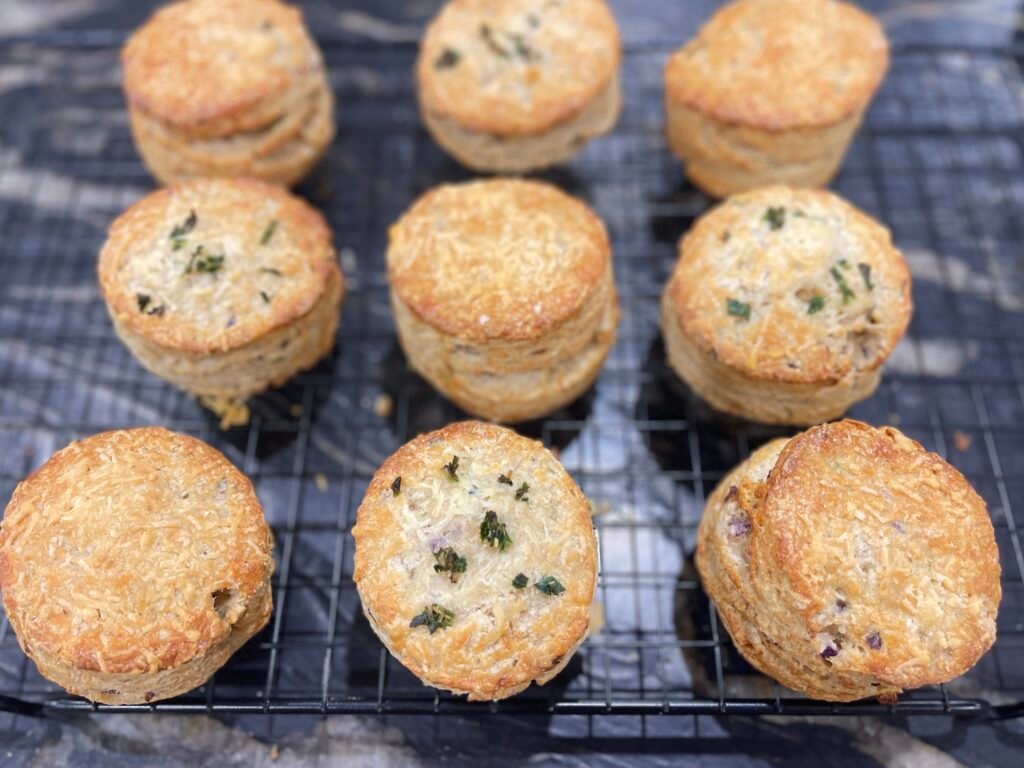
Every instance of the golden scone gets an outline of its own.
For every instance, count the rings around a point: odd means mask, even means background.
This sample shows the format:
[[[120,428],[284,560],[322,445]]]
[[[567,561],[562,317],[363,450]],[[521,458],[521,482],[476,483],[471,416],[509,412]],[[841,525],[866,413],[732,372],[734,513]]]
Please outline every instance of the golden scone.
[[[883,365],[908,326],[912,310],[909,272],[887,229],[834,194],[820,190],[771,187],[731,197],[697,221],[679,243],[679,260],[663,294],[661,322],[669,363],[697,394],[721,411],[765,423],[809,425],[840,417],[850,405],[871,395],[877,386]]]
[[[723,480],[709,498],[698,532],[696,562],[704,585],[741,653],[757,668],[792,689],[823,700],[848,701],[871,696],[891,698],[904,689],[945,682],[969,670],[994,643],[1001,591],[998,552],[985,504],[957,469],[889,426],[878,429],[848,420],[815,427],[789,440],[777,440],[761,448]]]
[[[723,196],[773,183],[806,186],[824,186],[835,174],[869,103],[885,75],[889,60],[888,45],[883,28],[871,17],[850,4],[828,0],[738,0],[719,10],[694,38],[671,57],[665,69],[666,130],[670,149],[683,161],[689,180],[711,195]]]
[[[413,439],[385,461],[373,477],[356,516],[354,577],[368,622],[391,653],[426,684],[480,700],[497,700],[517,694],[533,682],[543,684],[559,673],[586,637],[598,570],[598,552],[587,500],[560,463],[539,443],[522,437],[506,428],[478,422],[461,422]]]
[[[273,539],[250,481],[216,450],[195,438],[155,427],[101,433],[66,446],[15,489],[0,529],[0,582],[5,610],[23,651],[36,663],[41,674],[76,695],[107,704],[141,704],[177,696],[204,683],[241,646],[267,623],[272,609]]]
[[[287,185],[297,183],[311,170],[332,140],[335,132],[333,99],[320,53],[307,33],[299,10],[277,0],[184,0],[163,7],[129,38],[122,52],[125,91],[134,141],[147,167],[161,183],[170,183],[188,178],[250,176]]]
[[[608,238],[602,222],[585,205],[548,184],[522,180],[496,179],[440,186],[422,196],[391,229],[387,260],[392,302],[400,342],[412,367],[448,398],[470,413],[495,421],[514,422],[542,416],[578,398],[595,379],[614,340],[619,314]]]
[[[416,68],[420,106],[424,123],[438,144],[463,164],[475,170],[519,174],[567,161],[591,138],[610,132],[618,117],[621,101],[618,70],[622,53],[616,23],[604,0],[562,0],[554,4],[545,0],[450,0],[426,29]]]
[[[247,397],[284,383],[291,376],[314,365],[333,346],[344,284],[326,223],[318,212],[280,187],[251,179],[197,179],[154,192],[131,206],[112,225],[100,255],[98,268],[101,290],[117,333],[146,369],[195,395],[223,418],[223,427],[248,421]]]

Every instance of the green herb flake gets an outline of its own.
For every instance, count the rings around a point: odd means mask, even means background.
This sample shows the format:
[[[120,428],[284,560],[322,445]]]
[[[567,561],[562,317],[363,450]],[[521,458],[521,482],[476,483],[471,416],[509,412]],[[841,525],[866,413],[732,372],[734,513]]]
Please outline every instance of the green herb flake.
[[[262,234],[260,240],[260,245],[267,245],[272,238],[278,226],[278,222],[276,219],[272,219],[267,225]]]
[[[727,309],[727,313],[731,316],[737,317],[745,320],[749,320],[751,316],[751,308],[749,304],[732,298],[728,298],[726,303]]]
[[[781,229],[785,223],[785,207],[768,207],[763,216],[763,220],[767,222],[773,231]]]
[[[871,277],[871,265],[860,261],[858,264],[858,268],[861,274],[865,286],[868,291],[872,291],[874,287]]]
[[[260,295],[264,302],[268,304],[272,303],[272,296],[268,294],[268,293],[264,291],[259,291]]]
[[[426,626],[431,635],[438,629],[443,629],[451,627],[455,618],[455,613],[436,603],[424,607],[423,612],[413,617],[409,626],[413,628],[421,626]]]
[[[825,297],[821,296],[814,296],[809,300],[807,314],[811,315],[819,312],[825,307]]]
[[[172,242],[172,250],[177,251],[185,245],[187,235],[193,230],[197,223],[198,219],[194,208],[182,223],[175,226],[169,234],[169,238]]]
[[[396,476],[390,486],[392,492],[394,497],[399,496],[401,492],[401,488],[402,480],[401,476]]]
[[[855,292],[850,288],[845,279],[837,267],[833,266],[830,270],[830,273],[835,280],[841,293],[844,305],[846,303],[855,297]]]
[[[521,486],[515,490],[515,500],[520,501],[528,502],[529,499],[527,495],[530,489],[528,482],[523,482]]]
[[[457,473],[459,466],[459,458],[457,455],[453,455],[452,460],[443,466],[443,468],[447,473],[450,481],[458,482],[459,478]]]
[[[283,273],[279,270],[275,268],[263,267],[259,270],[263,273],[270,274],[279,277],[283,276]]]
[[[506,525],[498,521],[496,512],[488,509],[480,526],[480,539],[492,547],[497,546],[500,551],[504,551],[513,543],[507,532]]]
[[[511,486],[513,485],[513,481],[508,476],[504,474],[500,474],[497,481],[499,484],[503,484]]]
[[[548,575],[544,577],[534,584],[535,588],[546,595],[555,596],[562,594],[565,590],[564,586],[553,576]]]
[[[189,262],[182,274],[201,273],[216,274],[222,267],[225,259],[224,255],[218,254],[210,254],[205,251],[204,246],[200,243],[192,253]]]
[[[464,557],[460,557],[454,549],[450,547],[444,547],[433,554],[438,563],[434,565],[435,572],[440,573],[449,572],[449,578],[452,583],[456,583],[460,574],[466,572],[467,562]]]
[[[510,51],[502,45],[498,40],[493,28],[487,23],[480,24],[479,34],[489,49],[495,54],[503,58],[510,58]]]
[[[519,573],[513,578],[512,583],[513,587],[520,590],[524,588],[528,585],[528,578],[524,573]]]
[[[461,59],[459,52],[451,48],[445,47],[441,53],[434,62],[434,68],[440,70],[453,68],[458,65]]]
[[[158,305],[154,305],[151,298],[148,294],[136,293],[137,303],[140,313],[150,316],[162,317],[165,313],[165,306],[162,304]]]

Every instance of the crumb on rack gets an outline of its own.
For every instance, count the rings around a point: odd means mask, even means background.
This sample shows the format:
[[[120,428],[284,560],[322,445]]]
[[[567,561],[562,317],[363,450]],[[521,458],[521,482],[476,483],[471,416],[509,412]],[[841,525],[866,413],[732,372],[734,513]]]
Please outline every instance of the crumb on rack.
[[[963,453],[970,449],[973,442],[973,438],[971,435],[960,430],[956,430],[953,435],[953,442],[957,451]]]
[[[302,404],[296,403],[289,406],[289,414],[294,418],[300,418],[303,412],[303,408]]]
[[[314,477],[314,483],[318,490],[322,493],[326,492],[329,487],[329,483],[327,477],[321,473],[317,473]]]
[[[393,411],[393,400],[391,396],[385,393],[381,393],[375,399],[373,405],[373,411],[378,417],[383,418],[390,416]]]

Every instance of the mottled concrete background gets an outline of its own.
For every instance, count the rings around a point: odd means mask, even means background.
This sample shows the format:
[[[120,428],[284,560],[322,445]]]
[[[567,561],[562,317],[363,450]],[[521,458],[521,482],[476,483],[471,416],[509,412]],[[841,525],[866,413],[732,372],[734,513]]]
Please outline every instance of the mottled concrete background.
[[[510,716],[472,717],[236,717],[226,718],[114,715],[57,719],[34,719],[0,715],[0,766],[348,766],[391,766],[443,764],[605,766],[763,766],[781,764],[800,766],[1024,766],[1024,723],[988,723],[925,717],[882,720],[866,718],[783,718]],[[1014,0],[943,2],[936,0],[872,0],[861,3],[881,16],[891,37],[898,41],[1001,45],[1022,36],[1022,4]],[[121,184],[115,194],[87,175],[73,181],[23,160],[19,147],[0,144],[0,201],[15,201],[59,215],[69,204],[89,227],[103,229],[108,212],[144,193],[144,185]],[[0,48],[30,36],[61,30],[128,30],[140,23],[158,3],[151,0],[0,0]],[[313,33],[389,42],[412,42],[439,4],[433,0],[332,2],[302,2]],[[1024,312],[1019,271],[1000,273],[1008,262],[991,258],[982,269],[969,259],[940,259],[929,250],[907,249],[915,280],[950,283],[988,296],[1002,313]],[[688,38],[717,3],[706,0],[618,0],[613,3],[627,43]],[[930,376],[953,376],[979,363],[986,353],[975,343],[956,344],[939,336],[902,347],[892,362],[893,372],[911,375],[926,361]],[[69,155],[91,162],[104,145],[110,124],[123,127],[123,115],[114,110],[62,116],[71,130],[54,138]],[[17,88],[47,88],[48,78],[69,68],[64,54],[49,50],[0,71],[0,98]],[[89,284],[43,287],[14,283],[1,295],[13,301],[59,301],[72,306],[97,304],[95,289]],[[127,417],[140,422],[160,419],[161,411],[143,398],[123,406],[118,389],[98,387],[92,396],[131,410]],[[79,370],[93,358],[56,349],[25,364],[43,370]],[[18,406],[44,423],[60,423],[61,413],[30,392],[3,394],[22,398]],[[340,462],[353,460],[332,436],[313,432],[314,449]],[[81,60],[80,77],[110,77],[104,59]],[[0,341],[0,361],[26,357],[17,338]],[[340,232],[343,264],[355,282],[363,277]],[[25,446],[30,465],[57,447],[44,441]],[[982,687],[959,692],[999,700],[1000,692]],[[18,323],[0,301],[0,322]],[[679,570],[679,554],[672,546],[665,551]],[[18,121],[17,111],[4,114],[3,121]],[[373,71],[352,74],[372,81]],[[1020,91],[1007,97],[1024,105]],[[343,407],[369,407],[360,401]]]

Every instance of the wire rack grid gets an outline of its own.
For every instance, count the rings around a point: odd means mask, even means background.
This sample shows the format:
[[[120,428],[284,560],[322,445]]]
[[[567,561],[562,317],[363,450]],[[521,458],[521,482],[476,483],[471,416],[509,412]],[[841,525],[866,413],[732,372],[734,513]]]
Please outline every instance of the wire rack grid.
[[[410,77],[414,48],[321,41],[339,104],[340,134],[326,162],[300,191],[326,212],[350,286],[335,354],[316,369],[254,402],[252,424],[223,433],[192,401],[140,369],[113,334],[95,287],[94,263],[109,220],[152,187],[132,147],[117,77],[118,34],[99,32],[22,39],[0,47],[0,108],[20,119],[0,122],[0,488],[5,499],[19,480],[69,441],[104,429],[158,423],[212,442],[253,479],[276,535],[275,611],[271,623],[204,686],[178,699],[133,709],[141,711],[270,713],[877,714],[1015,715],[1024,700],[1024,560],[1018,525],[1024,525],[1024,368],[1024,88],[1020,50],[907,47],[896,50],[891,72],[833,187],[891,227],[912,268],[917,309],[908,338],[895,352],[878,393],[851,413],[871,423],[893,423],[964,470],[989,504],[1002,558],[1004,597],[997,645],[969,675],[946,686],[909,692],[895,706],[870,702],[836,705],[800,699],[757,674],[740,659],[698,584],[691,557],[703,500],[724,473],[779,430],[720,418],[694,399],[666,368],[657,326],[658,296],[673,264],[677,239],[712,202],[688,185],[663,145],[660,70],[671,45],[654,43],[626,51],[626,105],[615,134],[591,143],[573,164],[546,177],[590,203],[610,227],[623,314],[618,340],[594,389],[572,406],[521,429],[559,450],[562,461],[597,506],[603,565],[597,596],[604,621],[557,680],[497,704],[476,704],[424,687],[385,652],[363,619],[351,577],[353,513],[375,468],[411,436],[462,416],[407,369],[394,338],[382,261],[387,227],[424,189],[469,176],[439,151],[420,128]],[[0,629],[0,708],[33,714],[100,709],[65,694],[39,676],[2,618]]]

